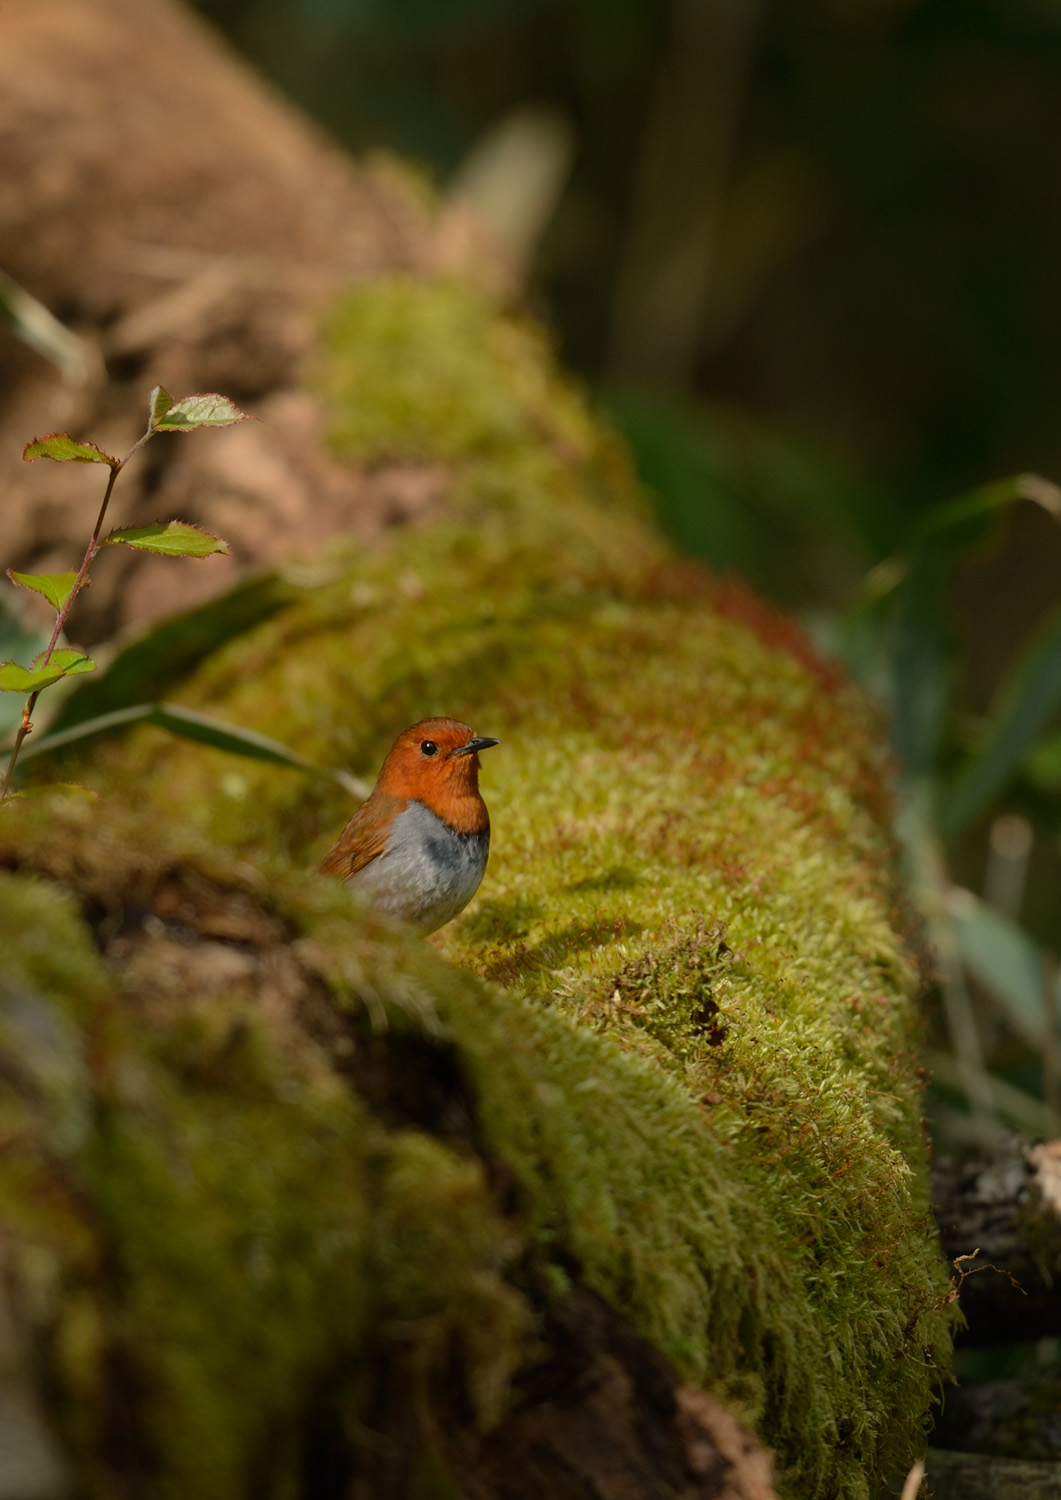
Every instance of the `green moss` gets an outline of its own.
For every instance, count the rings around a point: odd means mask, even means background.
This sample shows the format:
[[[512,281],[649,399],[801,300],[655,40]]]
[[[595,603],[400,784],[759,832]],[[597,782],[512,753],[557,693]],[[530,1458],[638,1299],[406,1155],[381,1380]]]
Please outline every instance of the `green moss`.
[[[392,1244],[425,1243],[443,1266],[454,1251],[401,1173],[475,1203],[464,1240],[489,1260],[504,1358],[481,1365],[481,1410],[494,1411],[519,1339],[521,1308],[496,1292],[534,1270],[535,1286],[572,1256],[586,1282],[623,1309],[681,1368],[747,1414],[775,1451],[787,1494],[868,1497],[882,1474],[916,1457],[932,1387],[947,1368],[946,1287],[928,1214],[911,1007],[914,977],[894,923],[893,868],[877,730],[861,699],[814,659],[793,629],[748,598],[672,561],[650,529],[623,456],[552,369],[540,339],[455,285],[395,281],[350,294],[327,335],[316,379],[334,400],[336,447],[364,463],[399,455],[450,465],[450,519],[388,540],[366,556],[338,549],[300,602],[214,657],[185,688],[185,701],[274,734],[313,758],[371,774],[396,730],[429,713],[455,714],[504,742],[484,763],[495,842],[480,898],[435,942],[447,957],[491,982],[486,990],[429,957],[392,962],[382,938],[367,957],[355,907],[342,889],[289,882],[321,855],[348,812],[339,793],[142,732],[77,769],[121,800],[123,790],[268,874],[290,903],[330,983],[380,1024],[450,1038],[477,1091],[477,1146],[515,1173],[522,1260],[513,1259],[513,1228],[488,1212],[475,1166],[431,1167],[438,1145],[411,1135],[388,1147],[403,1164],[385,1212]],[[460,1255],[430,1307],[476,1307]],[[406,1257],[376,1256],[379,1285],[400,1287]]]
[[[572,391],[565,400],[547,358],[541,329],[526,321],[500,317],[483,297],[458,279],[432,282],[396,277],[375,282],[369,295],[362,289],[346,294],[330,312],[317,369],[317,385],[329,397],[334,413],[332,440],[344,456],[360,464],[392,459],[452,462],[481,455],[503,444],[532,444],[545,440],[584,446],[588,436],[585,414]]]
[[[306,979],[284,946],[258,954],[253,984],[235,981],[232,951],[155,932],[118,938],[126,1000],[97,953],[72,899],[40,879],[0,871],[0,935],[6,963],[0,995],[0,1064],[8,1086],[0,1100],[6,1148],[0,1167],[0,1201],[17,1305],[32,1311],[54,1418],[89,1494],[224,1497],[297,1494],[311,1407],[329,1387],[361,1377],[374,1341],[398,1325],[413,1364],[428,1369],[459,1354],[469,1400],[484,1420],[497,1415],[531,1329],[523,1299],[501,1274],[521,1242],[498,1213],[478,1167],[426,1137],[390,1136],[374,1122],[293,1020],[284,980],[296,996]],[[100,839],[77,799],[49,796],[4,813],[4,862],[22,860],[46,824],[51,866],[66,862],[90,873]],[[173,864],[195,873],[194,851],[155,840],[138,847],[136,820],[117,818],[109,887],[114,900],[157,905]],[[387,950],[391,993],[405,996],[423,989],[421,944],[402,980],[402,954]],[[215,860],[200,862],[199,883],[224,877],[229,891],[247,896],[246,873]]]

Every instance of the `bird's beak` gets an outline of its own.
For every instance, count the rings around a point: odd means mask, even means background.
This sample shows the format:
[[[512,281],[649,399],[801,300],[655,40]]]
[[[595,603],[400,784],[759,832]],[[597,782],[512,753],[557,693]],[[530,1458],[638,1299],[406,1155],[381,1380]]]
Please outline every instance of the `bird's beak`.
[[[494,738],[480,737],[473,737],[469,742],[452,750],[448,758],[474,754],[482,750],[498,745],[500,741]]]

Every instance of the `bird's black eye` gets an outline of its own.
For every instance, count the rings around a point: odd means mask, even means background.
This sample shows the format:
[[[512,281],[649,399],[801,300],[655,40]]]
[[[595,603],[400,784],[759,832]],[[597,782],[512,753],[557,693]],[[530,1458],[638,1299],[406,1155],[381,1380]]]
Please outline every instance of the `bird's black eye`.
[[[438,753],[438,746],[434,741],[426,740],[420,743],[420,749],[422,754],[427,757],[435,757]]]

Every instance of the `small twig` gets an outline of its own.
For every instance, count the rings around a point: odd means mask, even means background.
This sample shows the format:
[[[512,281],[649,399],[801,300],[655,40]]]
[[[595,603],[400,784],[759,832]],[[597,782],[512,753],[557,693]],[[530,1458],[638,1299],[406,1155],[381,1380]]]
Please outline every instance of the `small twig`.
[[[965,1280],[971,1276],[983,1271],[993,1271],[1005,1277],[1015,1289],[1023,1295],[1028,1295],[1020,1283],[1010,1272],[991,1263],[986,1263],[964,1269],[960,1263],[973,1260],[981,1253],[978,1247],[972,1252],[955,1257],[952,1264],[958,1278],[951,1277],[951,1289],[942,1305],[947,1305],[958,1300]]]
[[[911,1338],[923,1314],[930,1312],[937,1312],[958,1301],[965,1279],[982,1271],[992,1270],[1005,1277],[1017,1291],[1026,1296],[1027,1292],[1010,1272],[989,1262],[964,1269],[961,1263],[973,1261],[981,1252],[978,1248],[972,1252],[960,1255],[953,1259],[952,1266],[956,1275],[951,1277],[950,1288],[946,1296],[931,1298],[917,1305],[904,1329],[903,1338]]]

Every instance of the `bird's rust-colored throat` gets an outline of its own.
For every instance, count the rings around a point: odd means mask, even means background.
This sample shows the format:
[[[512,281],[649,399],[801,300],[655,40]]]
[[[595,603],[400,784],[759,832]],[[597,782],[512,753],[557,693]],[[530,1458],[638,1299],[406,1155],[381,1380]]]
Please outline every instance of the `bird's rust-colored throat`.
[[[378,778],[376,792],[403,801],[417,800],[458,833],[483,833],[489,830],[489,814],[479,791],[479,751],[497,744],[496,740],[476,736],[468,725],[454,719],[427,719],[413,725],[398,737],[387,756]]]

